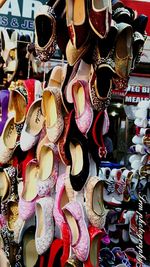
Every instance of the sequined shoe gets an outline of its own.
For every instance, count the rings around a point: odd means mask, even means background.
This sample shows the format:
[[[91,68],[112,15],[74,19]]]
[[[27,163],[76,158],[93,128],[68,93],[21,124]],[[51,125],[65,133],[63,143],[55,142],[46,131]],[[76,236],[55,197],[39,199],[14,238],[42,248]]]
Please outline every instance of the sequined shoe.
[[[54,229],[53,212],[53,205],[54,203],[53,198],[49,197],[44,197],[36,201],[36,218],[37,222],[35,236],[35,241],[37,253],[40,255],[47,251],[47,250],[50,246],[53,240],[54,236]]]

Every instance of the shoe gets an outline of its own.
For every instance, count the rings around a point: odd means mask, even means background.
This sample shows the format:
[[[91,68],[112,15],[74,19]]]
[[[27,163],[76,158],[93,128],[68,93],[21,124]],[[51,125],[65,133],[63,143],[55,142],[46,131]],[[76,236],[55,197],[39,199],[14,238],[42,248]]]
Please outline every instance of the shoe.
[[[103,194],[103,198],[105,202],[111,204],[109,205],[113,205],[117,206],[121,204],[121,202],[116,199],[115,196],[115,189],[116,191],[115,184],[115,180],[113,174],[112,176],[112,171],[108,168],[104,169],[102,169],[102,171],[104,175],[104,181]]]
[[[110,266],[114,266],[115,262],[115,257],[111,250],[108,248],[102,248],[99,252],[99,266],[104,266],[104,267],[108,266],[112,267]]]
[[[150,245],[150,239],[149,241],[150,233],[150,214],[146,214],[145,216],[145,220],[143,221],[145,229],[144,234],[144,240],[147,245]]]
[[[120,22],[122,23],[118,23],[117,28],[118,26],[118,36],[116,41],[115,50],[115,70],[118,76],[124,78],[128,77],[131,70],[133,56],[132,45],[132,40],[133,30],[130,24],[124,23]]]
[[[89,8],[89,22],[92,29],[96,34],[96,35],[102,39],[102,38],[106,38],[107,35],[110,29],[111,20],[112,16],[112,5],[110,0],[102,1],[96,2],[98,1],[92,0],[90,5]]]
[[[26,167],[24,181],[24,185],[19,197],[19,217],[23,219],[21,220],[26,220],[30,218],[34,215],[35,211],[35,204],[37,197],[38,199],[37,191],[37,187],[38,175],[37,177],[38,171],[37,164],[37,160],[33,159],[28,163]],[[32,191],[31,189],[32,187]]]
[[[135,117],[139,119],[147,119],[148,111],[146,105],[145,107],[141,108],[143,107],[137,109],[135,113]]]
[[[26,230],[30,228],[31,227],[35,226],[35,215],[32,216],[32,217],[26,220],[26,221],[21,218],[22,217],[18,217],[14,224],[14,239],[15,243],[20,244],[22,242],[23,236]]]
[[[86,213],[88,218],[90,222],[94,227],[98,227],[99,229],[103,229],[105,225],[106,215],[106,210],[104,206],[103,199],[103,181],[100,180],[99,177],[94,176],[89,178],[85,188],[85,193],[86,209]]]
[[[65,67],[64,81],[63,81],[60,92],[61,92],[61,98],[63,106],[66,112],[67,113],[71,112],[71,111],[74,107],[73,108],[73,103],[69,103],[66,98],[66,94],[65,93],[66,89],[68,86],[69,81],[73,79],[71,78],[73,78],[75,74],[74,70],[75,66],[73,67],[68,64]],[[78,64],[79,63],[75,64],[77,66]]]
[[[36,201],[35,212],[36,210],[36,218],[37,222],[35,236],[35,242],[37,253],[40,255],[46,252],[50,246],[53,240],[54,236],[54,230],[53,211],[54,200],[50,197],[44,197],[37,200]]]
[[[12,112],[14,115],[15,126],[18,133],[19,136],[20,134],[24,124],[25,118],[26,120],[26,115],[31,105],[34,101],[42,96],[42,89],[41,84],[38,80],[32,79],[26,79],[28,80],[13,82],[15,83],[11,83],[10,88],[10,93],[9,108],[9,112]]]
[[[112,252],[115,256],[115,266],[118,266],[120,263],[120,265],[123,264],[125,266],[129,266],[131,267],[131,265],[128,258],[125,253],[126,252],[122,251],[120,247],[113,247]]]
[[[103,76],[104,75],[109,79],[113,79],[111,78],[115,75],[116,76],[115,68],[114,53],[114,49],[115,41],[113,46],[111,45],[110,44],[111,37],[110,37],[106,39],[96,43],[94,48],[93,51],[93,57],[92,55],[93,62],[92,62],[94,70],[96,74],[97,78],[101,78],[98,76]],[[115,39],[116,39],[118,34],[118,30],[117,25],[114,27],[116,31],[115,36],[112,37]]]
[[[2,250],[4,249],[0,249],[0,265],[4,267],[11,267],[10,263],[4,251]]]
[[[3,164],[8,163],[9,161],[12,157],[17,146],[18,146],[17,139],[18,137],[14,122],[14,116],[13,118],[12,116],[8,118],[3,129],[0,139],[0,148],[1,146],[0,155],[0,163]]]
[[[133,60],[132,67],[133,69],[137,66],[135,65],[140,62],[140,57],[141,57],[144,44],[145,41],[143,35],[137,31],[133,33]]]
[[[125,202],[129,202],[131,198],[130,191],[131,193],[131,184],[134,173],[133,170],[129,171],[130,170],[125,170],[124,172],[123,170],[122,177],[124,178],[125,182],[125,187],[124,191],[123,200]]]
[[[9,97],[10,93],[9,90],[1,90],[0,93],[0,100],[1,112],[0,116],[1,114],[0,129],[0,135],[1,135],[6,122],[8,118],[8,109]]]
[[[48,136],[50,142],[55,143],[57,142],[63,131],[64,126],[64,122],[62,114],[62,104],[60,92],[60,88],[58,87],[52,87],[48,86],[44,91],[43,93],[42,102],[42,113],[45,119],[47,136]]]
[[[6,0],[2,0],[0,4],[0,8],[5,4]],[[5,266],[4,265],[4,267],[5,267]]]
[[[73,109],[71,112],[65,115],[64,120],[64,127],[63,132],[61,136],[58,141],[58,149],[59,155],[61,159],[62,162],[66,165],[71,165],[71,161],[70,154],[68,154],[69,140],[69,136],[71,136],[70,134],[73,128],[75,123],[74,113]]]
[[[30,107],[27,113],[25,122],[21,133],[20,140],[20,146],[22,151],[27,151],[33,147],[38,141],[40,137],[40,134],[42,130],[44,122],[44,118],[42,114],[41,105],[41,98],[35,100]]]
[[[139,172],[140,176],[142,176],[149,177],[150,169],[150,165],[145,165],[140,167]]]
[[[56,187],[56,194],[54,203],[54,207],[53,214],[55,221],[56,224],[59,228],[60,229],[62,228],[62,224],[66,222],[65,221],[62,209],[63,209],[64,206],[72,200],[71,198],[69,199],[66,189],[65,182],[65,178],[67,174],[68,173],[63,173],[65,174],[60,175],[57,180]],[[73,190],[72,188],[72,192],[74,196]]]
[[[137,31],[143,35],[145,34],[145,31],[147,26],[148,20],[148,16],[144,15],[145,14],[141,14],[137,16],[134,20],[132,24],[132,26],[135,33]]]
[[[88,133],[88,140],[89,150],[91,154],[94,161],[95,161],[97,165],[98,167],[102,159],[106,157],[107,153],[107,151],[104,143],[103,134],[103,127],[105,116],[107,116],[104,111],[97,112],[95,112],[95,113],[92,125],[90,130]]]
[[[14,121],[16,129],[19,135],[21,134],[21,131],[23,127],[26,116],[26,109],[28,101],[28,93],[24,85],[22,84],[23,85],[16,86],[15,85],[13,89],[11,86],[10,95],[9,108],[9,112],[13,112],[14,116]]]
[[[23,265],[26,266],[36,266],[36,264],[38,260],[38,254],[36,250],[35,243],[35,226],[31,226],[25,231],[22,240],[22,257]]]
[[[89,50],[90,46],[89,42],[86,43],[79,48],[78,49],[74,47],[72,43],[71,44],[71,40],[69,40],[66,47],[66,56],[68,63],[70,66],[74,66],[79,60],[83,58],[83,57],[87,52]]]
[[[75,0],[75,1],[70,0],[66,0],[66,20],[69,34],[72,45],[77,49],[80,49],[87,41],[89,37],[89,27],[87,13],[87,4],[85,0],[79,1]],[[79,12],[80,9],[80,14]]]
[[[58,176],[58,159],[59,161],[57,149],[53,144],[44,144],[41,148],[41,149],[37,155],[38,165],[39,165],[38,169],[38,183],[37,181],[38,194],[40,197],[44,197],[44,196],[52,194],[53,190],[54,192],[54,187],[56,183]]]
[[[82,262],[78,259],[77,258],[75,255],[73,255],[69,257],[66,262],[64,266],[65,267],[74,267],[78,266],[79,267],[83,267],[83,262]]]
[[[18,169],[11,165],[7,167],[1,167],[0,173],[1,183],[2,184],[1,189],[1,214],[5,216],[6,216],[7,214],[9,218],[9,215],[11,215],[11,211],[8,215],[8,211],[10,204],[9,206],[9,202],[15,202],[15,205],[18,201],[18,187],[17,174],[18,176],[17,170]],[[17,212],[17,209],[16,210]],[[17,213],[16,214],[17,216]]]
[[[93,110],[90,102],[89,91],[88,83],[82,80],[79,80],[72,84],[72,93],[74,104],[75,113],[75,117],[76,123],[80,131],[85,135],[86,135],[90,128],[93,120]]]
[[[111,97],[112,81],[111,79],[107,79],[107,81],[100,79],[97,80],[96,75],[96,73],[93,73],[92,77],[89,83],[90,83],[90,86],[89,90],[90,94],[90,98],[92,105],[93,109],[98,111],[102,111],[106,109],[110,104]],[[105,92],[102,91],[102,85],[104,86],[105,90]]]
[[[53,8],[46,5],[42,5],[40,9],[37,12],[35,16],[35,50],[38,57],[42,62],[46,62],[46,61],[50,60],[56,49],[56,21],[55,14]]]
[[[19,199],[12,198],[12,199],[7,201],[7,226],[9,231],[14,232],[14,225],[18,218],[19,213],[18,206],[18,202],[17,200]]]
[[[83,209],[82,205],[78,202],[74,200],[70,202],[64,206],[63,211],[67,223],[68,223],[70,231],[71,237],[71,246],[73,251],[78,259],[83,262],[87,260],[89,254],[90,244],[90,240],[88,230],[85,222]]]
[[[133,24],[135,19],[136,19],[136,11],[135,11],[132,9],[128,7],[123,5],[123,2],[121,5],[121,3],[117,6],[115,7],[117,8],[113,8],[113,12],[112,16],[114,20],[118,23],[122,23],[120,22],[131,24],[131,25]]]
[[[52,266],[54,267],[61,266],[61,262],[60,259],[62,255],[63,251],[63,240],[61,239],[55,239],[54,241],[53,239],[52,245],[51,243],[49,257],[47,267],[51,267]]]
[[[9,82],[13,81],[14,78],[16,74],[18,66],[18,42],[17,44],[18,38],[18,33],[15,31],[11,31],[10,33],[8,29],[3,29],[1,32],[1,40],[2,48],[1,55],[5,62],[4,69],[4,73],[7,74],[8,78],[7,81]]]
[[[138,234],[138,214],[135,213],[137,212],[131,211],[130,219],[129,230],[129,235],[131,240],[134,244],[138,245],[139,241]]]
[[[76,132],[76,134],[74,131],[74,135],[70,137],[69,142],[69,150],[71,161],[70,176],[70,180],[72,187],[75,191],[80,191],[84,186],[88,177],[89,173],[89,166],[88,147],[87,140],[85,136],[84,136],[80,133]]]
[[[71,76],[65,89],[65,93],[66,99],[69,103],[73,103],[74,102],[73,97],[73,87],[72,89],[73,84],[78,83],[76,82],[81,81],[87,82],[89,81],[89,77],[91,68],[90,64],[85,63],[82,59],[78,61],[73,68],[71,75]]]
[[[133,248],[126,248],[124,251],[128,258],[131,265],[131,266],[136,267],[137,266],[142,267],[143,264],[140,263],[138,259],[139,256],[137,251]]]
[[[125,188],[125,180],[123,178],[121,169],[114,169],[116,168],[112,169],[111,173],[109,174],[112,175],[114,177],[115,187],[114,198],[118,201],[122,202],[123,200],[123,196]]]

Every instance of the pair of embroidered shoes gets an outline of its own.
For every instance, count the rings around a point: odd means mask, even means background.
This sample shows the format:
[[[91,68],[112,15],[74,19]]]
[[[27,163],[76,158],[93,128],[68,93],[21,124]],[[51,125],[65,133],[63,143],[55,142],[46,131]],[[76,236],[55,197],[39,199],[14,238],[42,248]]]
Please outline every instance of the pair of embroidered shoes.
[[[40,82],[33,79],[29,79],[17,84],[12,84],[10,88],[8,109],[6,116],[8,117],[6,121],[0,138],[1,148],[0,159],[0,163],[3,164],[8,163],[18,145],[24,146],[25,141],[26,139],[28,149],[33,146],[38,139],[36,136],[38,132],[37,128],[38,124],[43,123],[42,118],[39,119],[40,114],[40,101],[39,96],[41,96],[42,92],[41,86]],[[34,123],[34,127],[30,127],[30,122],[29,124],[30,118]],[[27,127],[29,132],[31,131],[31,135],[25,132]],[[26,133],[25,139],[24,138],[25,133]],[[7,104],[6,107],[7,109]],[[9,113],[9,118],[8,116]]]

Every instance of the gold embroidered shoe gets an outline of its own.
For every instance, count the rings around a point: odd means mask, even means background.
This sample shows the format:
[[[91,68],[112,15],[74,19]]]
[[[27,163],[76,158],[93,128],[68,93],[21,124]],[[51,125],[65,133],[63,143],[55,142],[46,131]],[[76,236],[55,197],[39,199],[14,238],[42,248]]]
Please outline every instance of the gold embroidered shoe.
[[[64,126],[64,122],[62,114],[62,110],[61,89],[61,85],[63,81],[63,68],[59,66],[56,66],[52,71],[48,84],[48,87],[45,88],[43,94],[41,105],[42,109],[42,113],[45,119],[46,129],[47,136],[50,142],[55,143],[59,138],[62,133]]]
[[[103,201],[103,182],[99,177],[95,176],[91,177],[90,177],[87,183],[85,190],[86,208],[87,217],[92,225],[101,229],[104,228],[106,217],[106,212]]]
[[[131,70],[132,65],[133,53],[132,45],[133,31],[132,26],[126,23],[119,23],[117,24],[118,30],[118,36],[116,41],[115,50],[115,70],[118,76],[123,78],[127,78],[128,77]]]

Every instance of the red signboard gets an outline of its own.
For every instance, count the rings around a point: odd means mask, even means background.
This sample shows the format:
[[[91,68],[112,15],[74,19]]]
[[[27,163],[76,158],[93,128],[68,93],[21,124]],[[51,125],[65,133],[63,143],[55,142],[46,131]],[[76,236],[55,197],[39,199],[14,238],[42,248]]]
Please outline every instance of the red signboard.
[[[148,23],[146,29],[147,34],[150,36],[150,1],[146,0],[148,1],[132,0],[122,0],[122,1],[124,4],[125,5],[137,11],[138,15],[143,14],[149,17]]]
[[[130,84],[126,90],[112,90],[112,95],[121,96],[124,98],[124,103],[128,105],[134,105],[143,100],[149,100],[150,98],[150,86],[133,85]]]

